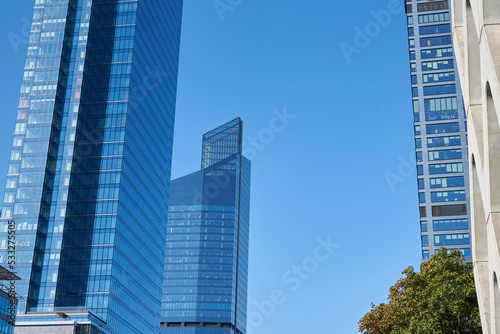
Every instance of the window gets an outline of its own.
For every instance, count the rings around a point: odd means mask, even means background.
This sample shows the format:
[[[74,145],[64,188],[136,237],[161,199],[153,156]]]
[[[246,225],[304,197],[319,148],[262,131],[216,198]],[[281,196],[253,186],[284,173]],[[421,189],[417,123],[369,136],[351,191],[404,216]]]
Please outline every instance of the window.
[[[15,128],[15,133],[25,132],[26,130],[26,123],[16,123]]]
[[[421,26],[419,27],[419,31],[420,35],[436,34],[443,33],[450,33],[451,31],[451,26],[448,22],[447,24],[433,25]]]
[[[458,176],[454,177],[434,178],[430,178],[430,187],[433,188],[438,188],[457,187],[461,187],[465,185],[464,182],[464,177],[462,176]]]
[[[455,97],[448,97],[444,98],[424,99],[424,105],[425,111],[445,111],[452,110],[454,111],[458,109],[457,98]]]
[[[447,69],[454,68],[454,62],[451,58],[450,60],[435,61],[427,62],[422,62],[422,71],[427,71],[443,69]]]
[[[430,49],[421,50],[421,57],[422,59],[435,58],[448,57],[452,57],[453,55],[453,49],[450,47],[444,47],[446,48]]]
[[[458,111],[456,110],[451,110],[449,111],[441,111],[429,112],[425,112],[425,117],[427,122],[428,121],[445,120],[458,119]]]
[[[429,165],[429,174],[438,174],[457,173],[463,173],[463,164],[461,163],[448,163],[446,164],[437,164]]]
[[[448,1],[431,1],[433,2],[418,3],[417,6],[417,11],[420,12],[433,11],[444,10],[449,8],[449,5]]]
[[[414,97],[418,97],[418,89],[417,87],[413,87],[412,90],[412,96]]]
[[[422,258],[425,260],[429,259],[429,250],[423,250],[422,253]]]
[[[419,214],[421,218],[426,217],[426,208],[425,206],[421,207],[423,206],[419,207]]]
[[[418,189],[423,189],[425,188],[424,183],[424,179],[417,179],[418,187]]]
[[[426,86],[423,88],[424,94],[424,96],[433,95],[452,94],[456,93],[456,85],[454,84],[451,84],[447,85]]]
[[[468,223],[468,219],[450,219],[448,220],[434,220],[433,223],[433,227],[434,231],[438,231],[453,230],[467,229],[469,228]]]
[[[453,72],[443,72],[445,73],[425,74],[422,77],[423,82],[426,83],[438,82],[447,81],[454,81],[455,79],[455,73]]]
[[[422,175],[424,174],[424,170],[423,165],[417,165],[417,175]]]
[[[428,138],[427,141],[427,147],[435,147],[454,146],[461,145],[461,137],[459,136],[449,136],[445,137],[436,137]]]
[[[419,101],[417,100],[413,100],[413,111],[414,113],[418,113],[420,111],[419,108]]]
[[[444,160],[461,159],[462,157],[462,153],[461,149],[454,149],[450,150],[428,151],[428,160],[431,161],[440,160]]]
[[[12,146],[15,147],[19,147],[23,146],[23,141],[24,137],[22,136],[16,136],[18,137],[14,137],[13,140]]]
[[[422,148],[422,140],[419,138],[415,140],[415,147],[418,148]]]
[[[415,60],[416,58],[416,52],[414,51],[410,51],[409,54],[410,56],[410,60]]]
[[[13,203],[14,201],[14,195],[12,194],[5,194],[4,199],[4,203]]]
[[[424,221],[419,222],[421,223],[421,232],[427,232],[428,228],[427,227],[427,223],[428,222]]]
[[[414,22],[413,16],[408,16],[407,19],[407,23],[408,25],[412,25]]]
[[[420,121],[420,117],[419,102],[418,100],[413,100],[413,106],[414,120],[415,122],[419,122]],[[416,81],[416,77],[415,75],[415,79]],[[413,78],[412,79],[413,81]]]
[[[416,158],[417,162],[422,162],[423,160],[423,155],[421,151],[417,151],[416,154]]]
[[[416,75],[412,75],[411,78],[411,83],[413,84],[417,84],[418,82],[417,77]]]
[[[446,123],[434,124],[426,125],[426,133],[429,134],[447,133],[454,132],[459,132],[460,130],[458,121],[454,123]]]
[[[410,36],[414,36],[414,29],[413,27],[409,27],[408,30],[408,35]]]
[[[434,245],[437,246],[451,245],[468,244],[470,243],[470,238],[468,233],[463,233],[465,234],[457,234],[435,235],[434,238]]]
[[[441,36],[433,37],[421,38],[420,41],[420,46],[423,47],[433,46],[440,45],[445,45],[452,44],[452,39],[451,35],[446,35],[448,36]]]
[[[419,203],[425,203],[425,193],[419,193]]]
[[[447,253],[448,255],[451,251],[458,250],[465,256],[471,256],[471,249],[469,248],[447,248]],[[438,249],[437,250],[436,248],[435,253],[437,253]]]
[[[462,253],[465,257],[469,257],[473,256],[471,254],[471,249],[469,248],[465,248],[461,249],[457,249],[462,252]],[[454,249],[449,249],[452,250],[456,250]]]
[[[8,178],[6,182],[6,188],[8,189],[12,189],[16,188],[17,181],[17,177],[15,178]]]
[[[415,40],[413,39],[409,39],[409,48],[414,48],[415,46]]]
[[[421,237],[422,241],[422,247],[425,247],[429,245],[428,242],[428,236],[426,235],[424,235]]]
[[[444,13],[428,14],[418,16],[418,22],[421,23],[429,23],[440,22],[449,21],[450,19],[450,14],[448,12]]]
[[[466,195],[465,190],[459,190],[457,191],[449,191],[435,192],[431,192],[431,202],[442,202],[461,201],[465,201],[466,199]]]
[[[415,135],[421,135],[421,129],[420,125],[415,125],[414,127]]]
[[[411,72],[416,72],[417,67],[416,63],[412,63],[411,62],[410,67]]]
[[[457,204],[455,205],[446,205],[432,206],[432,216],[436,217],[445,216],[467,215],[467,208],[466,204]]]

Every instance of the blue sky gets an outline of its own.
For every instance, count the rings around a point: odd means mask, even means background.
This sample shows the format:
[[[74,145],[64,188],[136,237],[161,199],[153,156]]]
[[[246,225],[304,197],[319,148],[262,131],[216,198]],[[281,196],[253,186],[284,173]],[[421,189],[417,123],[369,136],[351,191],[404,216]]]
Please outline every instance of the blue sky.
[[[211,0],[185,0],[174,146],[173,177],[178,177],[200,169],[201,134],[238,116],[244,119],[245,151],[252,160],[252,186],[249,294],[249,334],[302,333],[356,333],[358,320],[370,309],[370,302],[384,302],[389,290],[406,266],[420,264],[418,204],[413,158],[413,134],[405,15],[397,0],[383,1],[271,0],[219,0],[219,13]],[[3,191],[26,50],[25,22],[30,21],[34,0],[6,2],[0,12],[0,101],[0,184]],[[321,244],[337,244],[325,250]]]

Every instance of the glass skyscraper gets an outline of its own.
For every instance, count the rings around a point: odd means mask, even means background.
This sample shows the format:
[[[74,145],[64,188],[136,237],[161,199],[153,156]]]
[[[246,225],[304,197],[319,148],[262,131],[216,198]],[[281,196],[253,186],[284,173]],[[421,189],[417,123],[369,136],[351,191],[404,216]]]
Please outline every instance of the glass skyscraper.
[[[175,334],[232,334],[246,333],[249,229],[250,183],[251,162],[242,155],[242,121],[238,118],[207,133],[203,137],[201,170],[172,181],[171,186],[166,253],[164,291],[162,310],[162,333]]]
[[[36,0],[31,28],[0,224],[0,264],[9,263],[7,223],[14,221],[16,226],[16,240],[15,269],[9,266],[22,279],[16,288],[19,298],[16,333],[28,332],[28,327],[48,321],[62,327],[75,321],[105,333],[158,333],[160,326],[162,287],[165,255],[166,226],[182,10],[182,0]]]
[[[452,42],[450,5],[448,1],[406,0],[406,8],[408,27],[414,126],[417,168],[418,196],[420,207],[420,217],[422,252],[422,259],[427,259],[443,246],[449,249],[461,249],[468,262],[472,262],[471,254],[470,231],[469,187],[466,118]]]
[[[0,265],[0,334],[14,334],[14,325],[15,315],[17,308],[17,297],[15,291],[15,281],[21,279],[5,268]]]

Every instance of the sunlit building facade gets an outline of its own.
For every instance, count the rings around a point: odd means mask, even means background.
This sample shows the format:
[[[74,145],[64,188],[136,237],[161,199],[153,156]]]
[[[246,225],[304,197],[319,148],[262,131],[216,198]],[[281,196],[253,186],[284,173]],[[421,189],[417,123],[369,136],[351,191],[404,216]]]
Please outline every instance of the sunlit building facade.
[[[439,248],[460,249],[468,262],[472,262],[470,236],[470,221],[468,164],[466,119],[462,99],[462,94],[452,41],[451,24],[451,14],[449,1],[405,0],[408,27],[412,98],[416,156],[417,178],[422,250],[422,259],[429,259]]]
[[[500,333],[500,287],[498,282],[500,273],[500,161],[500,88],[499,84],[500,70],[500,1],[476,1],[452,0],[453,16],[453,32],[454,42],[457,52],[457,61],[464,94],[464,101],[467,115],[469,134],[469,158],[471,162],[470,177],[471,188],[472,244],[475,281],[481,316],[483,334],[491,334]]]
[[[4,267],[0,266],[0,334],[14,334],[14,326],[16,317],[17,305],[18,301],[16,292],[15,291],[15,282],[21,279],[16,275]]]
[[[8,221],[16,223],[16,264],[14,270],[21,279],[16,288],[19,298],[15,333],[21,333],[76,333],[84,327],[93,333],[152,333],[159,332],[166,232],[166,223],[172,147],[182,8],[182,0],[157,1],[149,0],[124,1],[84,0],[36,0],[34,10],[19,102],[0,225],[0,264],[6,264],[10,255],[7,240]],[[48,322],[59,329],[47,328]]]
[[[235,334],[246,333],[249,230],[250,184],[251,162],[242,155],[242,122],[239,118],[203,135],[202,170],[172,181],[168,223],[163,304],[162,311],[162,333],[175,334]]]

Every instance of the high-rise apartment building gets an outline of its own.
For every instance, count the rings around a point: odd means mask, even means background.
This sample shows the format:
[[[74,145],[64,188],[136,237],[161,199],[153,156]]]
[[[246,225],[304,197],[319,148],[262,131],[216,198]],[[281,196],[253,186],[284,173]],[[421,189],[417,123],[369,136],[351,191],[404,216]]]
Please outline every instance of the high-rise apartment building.
[[[246,333],[249,230],[250,184],[251,162],[242,155],[242,121],[238,118],[203,135],[202,159],[201,170],[172,181],[169,211],[162,318],[162,333],[175,334],[235,334]]]
[[[449,1],[405,0],[408,27],[414,126],[417,168],[418,196],[419,201],[422,250],[422,259],[427,259],[443,246],[449,249],[461,249],[468,262],[472,262],[470,236],[469,190],[466,119],[452,41],[450,5]]]
[[[472,239],[475,281],[481,316],[483,334],[500,333],[500,287],[498,283],[500,272],[499,236],[500,232],[500,122],[500,1],[478,1],[452,0],[454,44],[457,50],[457,59],[464,95],[469,131],[469,155],[471,163],[470,175],[471,191]]]
[[[21,279],[15,291],[20,295],[15,333],[62,333],[157,333],[160,327],[161,303],[165,249],[167,208],[170,173],[182,9],[182,0],[157,1],[153,0],[36,0],[32,23],[11,153],[0,225],[0,263],[6,263],[9,256],[7,238],[8,222],[14,221],[16,226],[15,272]]]

